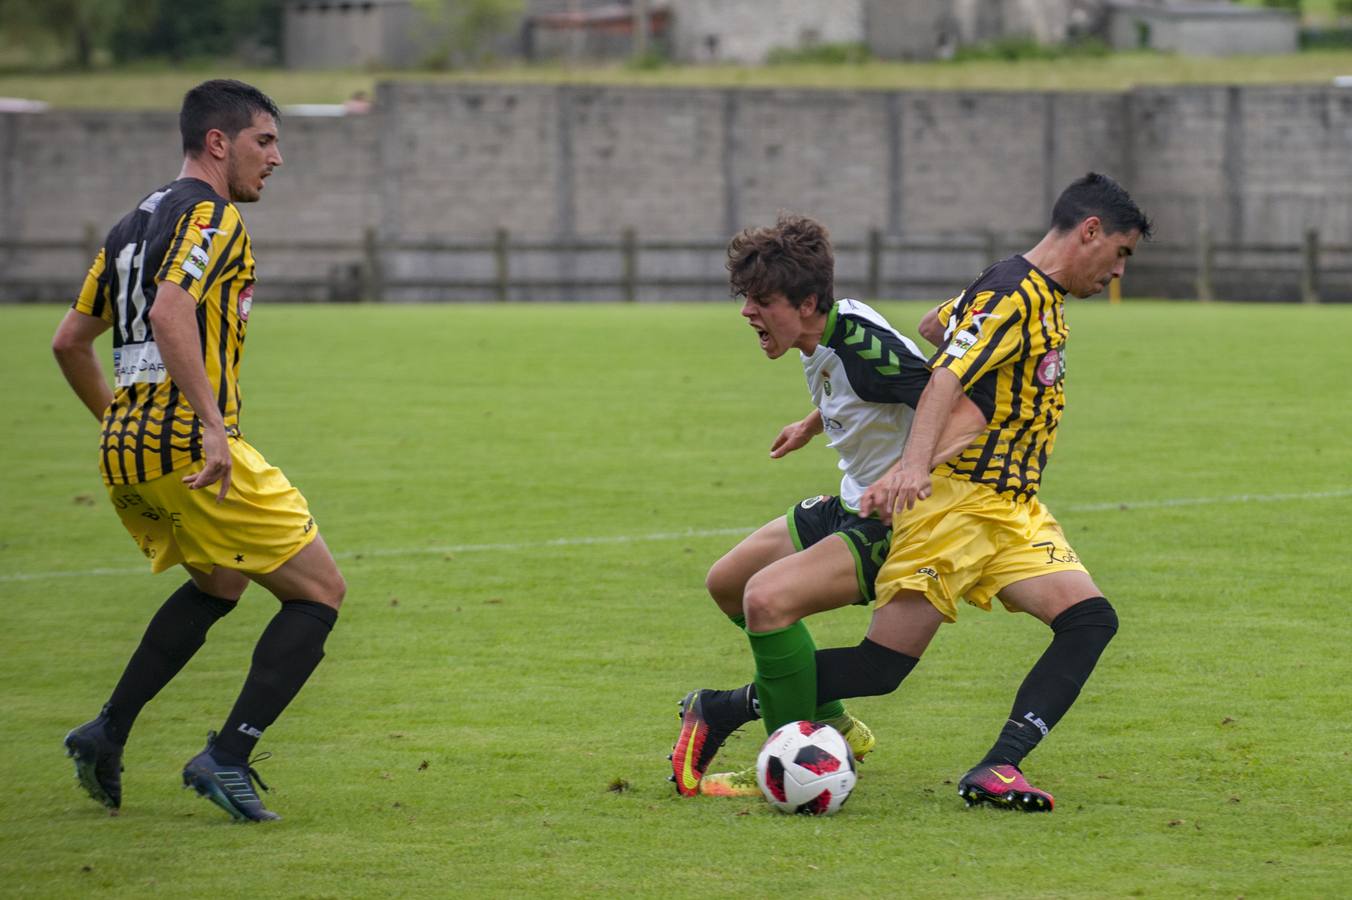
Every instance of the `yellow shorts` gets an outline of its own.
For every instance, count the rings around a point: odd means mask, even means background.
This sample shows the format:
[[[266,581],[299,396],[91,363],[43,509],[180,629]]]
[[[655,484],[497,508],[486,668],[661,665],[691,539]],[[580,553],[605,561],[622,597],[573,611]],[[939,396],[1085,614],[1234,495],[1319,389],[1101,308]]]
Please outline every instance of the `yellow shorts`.
[[[216,566],[257,574],[270,573],[298,553],[317,536],[318,531],[305,499],[277,467],[273,467],[250,445],[240,437],[229,440],[232,462],[229,492],[219,505],[216,501],[219,484],[191,491],[181,479],[203,467],[199,461],[147,482],[128,485],[107,485],[108,493],[124,526],[150,561],[152,572],[158,573],[181,563],[209,572]]]
[[[1060,571],[1086,571],[1055,519],[1040,500],[1018,501],[1004,497],[987,485],[941,476],[932,477],[932,495],[908,510],[900,510],[893,516],[893,535],[889,556],[879,572],[876,589],[877,605],[888,603],[900,590],[919,590],[949,622],[956,620],[958,598],[989,611],[991,599],[1005,586],[1033,577]]]

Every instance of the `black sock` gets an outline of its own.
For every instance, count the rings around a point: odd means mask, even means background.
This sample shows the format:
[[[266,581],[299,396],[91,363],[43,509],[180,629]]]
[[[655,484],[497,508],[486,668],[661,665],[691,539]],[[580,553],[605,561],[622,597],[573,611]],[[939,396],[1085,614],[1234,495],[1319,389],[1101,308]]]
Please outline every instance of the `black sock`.
[[[819,650],[816,655],[817,667],[817,702],[822,703],[855,697],[885,695],[895,690],[918,662],[918,658],[891,649],[865,638],[860,644],[854,647]]]
[[[755,701],[755,685],[752,683],[736,689],[728,690],[701,690],[700,695],[701,707],[710,726],[717,731],[730,733],[750,721],[760,718],[759,708]]]
[[[858,646],[847,648],[834,648],[816,651],[817,683],[817,704],[856,697],[885,695],[894,691],[920,660],[915,657],[892,650],[865,638]],[[716,693],[726,696],[731,708],[745,710],[745,716],[739,724],[761,717],[755,685],[751,683],[737,690]]]
[[[131,657],[104,710],[109,738],[124,744],[139,712],[182,668],[204,643],[208,628],[234,608],[235,602],[203,593],[190,579],[167,599],[150,621],[139,645]]]
[[[262,633],[253,653],[252,665],[240,694],[213,747],[213,756],[225,764],[243,765],[266,728],[274,722],[299,691],[323,657],[323,645],[336,620],[337,611],[329,606],[309,600],[283,601],[281,608]]]
[[[1070,708],[1117,629],[1118,621],[1114,609],[1104,597],[1086,599],[1064,611],[1050,623],[1055,636],[1050,645],[1030,671],[1019,688],[1010,716],[997,740],[979,765],[1019,764]]]

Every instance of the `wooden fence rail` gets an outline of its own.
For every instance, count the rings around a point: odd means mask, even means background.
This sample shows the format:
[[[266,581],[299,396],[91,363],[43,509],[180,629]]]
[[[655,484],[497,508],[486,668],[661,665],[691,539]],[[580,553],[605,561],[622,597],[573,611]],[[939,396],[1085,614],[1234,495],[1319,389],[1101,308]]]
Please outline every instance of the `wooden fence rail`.
[[[559,240],[521,239],[500,228],[485,240],[386,240],[374,229],[367,229],[359,241],[266,240],[268,258],[321,260],[328,265],[325,275],[296,276],[275,265],[267,282],[282,297],[288,292],[331,299],[382,301],[418,291],[506,300],[535,291],[571,292],[604,291],[633,303],[644,290],[709,290],[712,296],[725,296],[724,241],[643,240],[634,228],[625,228],[617,238]],[[1300,243],[1216,243],[1208,232],[1200,230],[1193,244],[1157,244],[1144,249],[1128,268],[1127,283],[1153,275],[1171,284],[1189,283],[1197,300],[1215,299],[1218,281],[1244,279],[1253,274],[1290,283],[1290,294],[1309,304],[1320,302],[1325,286],[1337,285],[1337,294],[1352,300],[1352,247],[1322,245],[1317,230],[1309,229]],[[989,261],[1030,246],[1038,235],[987,233],[957,237],[898,238],[874,229],[861,241],[837,242],[837,282],[874,299],[890,291],[953,292]],[[93,258],[100,238],[93,226],[87,226],[81,240],[0,240],[0,301],[66,296],[78,286],[80,268],[53,274],[16,274],[14,261],[35,253],[61,253],[75,260]],[[646,273],[643,260],[678,258],[702,260],[699,274]],[[523,275],[525,256],[553,256],[553,275]],[[901,272],[895,261],[924,257],[928,264]],[[579,259],[611,257],[599,275]],[[466,256],[479,258],[462,265],[453,262]],[[465,271],[492,273],[469,278]],[[399,269],[427,274],[392,274]]]

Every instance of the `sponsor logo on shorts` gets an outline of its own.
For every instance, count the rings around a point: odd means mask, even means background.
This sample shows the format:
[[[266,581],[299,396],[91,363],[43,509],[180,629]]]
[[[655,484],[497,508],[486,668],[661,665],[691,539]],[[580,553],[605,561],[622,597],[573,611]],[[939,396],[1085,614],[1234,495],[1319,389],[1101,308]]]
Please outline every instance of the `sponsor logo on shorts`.
[[[1070,547],[1058,547],[1053,541],[1033,542],[1032,548],[1045,550],[1048,554],[1047,565],[1062,563],[1080,563],[1080,558]]]
[[[936,570],[930,567],[922,567],[917,570],[917,574],[921,574],[937,581],[939,576]]]
[[[823,502],[829,499],[826,495],[820,495],[818,496],[805,499],[800,503],[800,507],[805,510],[810,509]]]
[[[303,534],[309,534],[315,525],[315,520],[311,516],[303,527]]]

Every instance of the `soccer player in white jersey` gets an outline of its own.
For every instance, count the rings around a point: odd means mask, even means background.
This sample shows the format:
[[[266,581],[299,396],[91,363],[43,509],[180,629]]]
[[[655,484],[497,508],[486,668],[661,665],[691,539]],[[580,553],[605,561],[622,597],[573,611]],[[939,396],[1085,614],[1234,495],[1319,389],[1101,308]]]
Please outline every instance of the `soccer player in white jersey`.
[[[682,731],[672,754],[673,780],[682,795],[744,796],[758,794],[753,769],[705,776],[708,765],[727,736],[747,719],[760,715],[768,732],[798,718],[829,722],[843,733],[859,758],[877,743],[868,728],[835,700],[819,706],[815,645],[802,619],[812,614],[874,599],[873,583],[890,545],[890,527],[880,519],[859,516],[859,501],[871,483],[897,462],[916,404],[930,377],[923,353],[874,310],[853,299],[834,300],[834,258],[827,229],[810,218],[784,215],[774,226],[744,230],[730,241],[728,266],[733,295],[746,298],[740,313],[759,336],[760,349],[772,360],[798,349],[814,408],[804,419],[785,426],[771,445],[770,456],[777,459],[808,444],[819,433],[838,454],[843,475],[838,496],[809,496],[747,537],[712,566],[705,583],[718,608],[747,635],[757,668],[754,683],[732,691],[692,690],[681,703]],[[986,420],[974,403],[960,394],[932,460],[938,464],[963,449],[985,428]],[[886,678],[893,652],[865,639],[858,654]]]

